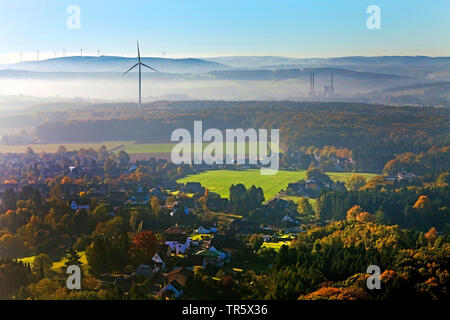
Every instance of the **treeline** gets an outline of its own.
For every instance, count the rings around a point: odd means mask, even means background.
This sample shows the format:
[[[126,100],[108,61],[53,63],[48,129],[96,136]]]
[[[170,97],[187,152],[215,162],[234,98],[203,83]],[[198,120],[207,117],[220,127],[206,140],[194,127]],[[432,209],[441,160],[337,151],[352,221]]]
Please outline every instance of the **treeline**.
[[[435,170],[443,170],[450,171],[450,146],[439,148],[433,147],[426,151],[418,154],[410,152],[399,154],[395,156],[395,158],[387,162],[382,172],[389,175],[394,175],[403,170],[414,172],[416,174],[423,174]]]
[[[202,120],[204,130],[211,128],[279,128],[283,150],[299,151],[301,147],[315,146],[320,149],[326,146],[334,146],[338,149],[346,148],[352,152],[352,157],[356,162],[356,170],[363,171],[381,172],[385,164],[397,154],[407,152],[422,153],[434,146],[441,147],[450,145],[450,111],[446,109],[413,107],[392,107],[354,103],[320,102],[196,102],[187,102],[167,103],[158,105],[158,109],[145,108],[141,110],[134,108],[127,109],[128,113],[122,108],[100,108],[93,116],[91,111],[85,117],[79,115],[72,121],[52,121],[39,126],[35,129],[35,134],[40,141],[52,143],[121,140],[134,140],[144,142],[169,142],[172,131],[177,128],[192,128],[194,120]]]
[[[450,279],[447,273],[450,254],[448,239],[431,231],[423,238],[415,233],[401,229],[397,226],[387,226],[370,223],[348,222],[339,222],[300,234],[291,248],[284,246],[274,260],[272,273],[265,281],[265,291],[255,292],[256,298],[277,299],[293,299],[320,300],[331,299],[335,300],[372,299],[377,300],[404,299],[431,300],[444,298],[447,294],[447,290]],[[371,265],[380,266],[382,286],[381,290],[368,290],[366,285],[367,269]],[[430,265],[436,266],[429,269]]]
[[[261,206],[265,199],[264,194],[262,188],[253,185],[248,189],[242,184],[233,185],[229,188],[229,196],[231,207],[232,212],[241,214],[247,216],[251,213],[253,213],[255,209]]]
[[[195,299],[227,299],[330,300],[436,300],[445,299],[448,294],[448,287],[450,283],[450,277],[448,273],[450,253],[449,237],[439,235],[433,227],[426,233],[420,233],[382,224],[352,220],[333,223],[323,227],[314,228],[299,234],[290,246],[284,245],[278,253],[268,248],[260,248],[257,253],[237,251],[233,254],[234,259],[241,261],[250,261],[251,266],[271,264],[270,270],[259,273],[253,270],[246,270],[241,273],[227,273],[222,270],[200,269],[186,287],[186,295]],[[380,279],[382,283],[380,291],[367,289],[368,267],[376,264],[380,269]],[[211,277],[224,279],[216,282]],[[255,238],[254,234],[250,240]]]
[[[324,220],[345,220],[349,209],[356,205],[360,206],[363,210],[378,217],[379,222],[425,231],[434,226],[439,230],[449,232],[450,222],[450,191],[448,187],[432,189],[426,188],[421,189],[417,188],[402,188],[394,190],[388,190],[382,191],[375,189],[370,189],[355,191],[334,190],[323,193],[317,200],[317,218]]]

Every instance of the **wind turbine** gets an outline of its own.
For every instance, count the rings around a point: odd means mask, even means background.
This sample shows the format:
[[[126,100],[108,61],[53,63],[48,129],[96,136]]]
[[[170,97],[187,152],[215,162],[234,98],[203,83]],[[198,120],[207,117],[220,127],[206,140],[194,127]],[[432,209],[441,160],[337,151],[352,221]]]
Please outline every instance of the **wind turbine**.
[[[138,61],[138,62],[124,73],[123,73],[121,77],[125,76],[126,74],[137,66],[139,67],[139,109],[141,106],[141,66],[147,67],[148,68],[154,71],[159,72],[159,71],[141,62],[141,60],[139,46],[138,41],[137,43]]]

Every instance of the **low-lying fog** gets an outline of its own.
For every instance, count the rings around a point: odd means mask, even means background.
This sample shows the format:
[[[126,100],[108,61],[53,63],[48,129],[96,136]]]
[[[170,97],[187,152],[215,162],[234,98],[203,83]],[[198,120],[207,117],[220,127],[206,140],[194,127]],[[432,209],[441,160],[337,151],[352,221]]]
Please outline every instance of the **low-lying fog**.
[[[280,81],[253,80],[177,80],[155,81],[156,80],[143,78],[142,85],[142,97],[147,101],[160,99],[175,100],[198,99],[229,99],[244,100],[297,99],[301,100],[308,98],[309,82],[297,79],[284,80]],[[131,75],[126,79],[111,80],[107,79],[83,80],[57,79],[53,80],[31,79],[0,79],[0,95],[4,96],[19,95],[42,97],[52,97],[71,98],[80,97],[86,99],[96,99],[122,101],[136,101],[138,94],[138,80],[137,75]],[[348,97],[354,94],[361,94],[376,89],[372,84],[358,83],[352,84],[347,81],[335,84],[335,96]],[[316,80],[315,87],[316,92],[320,94],[325,86],[330,84],[325,80]]]

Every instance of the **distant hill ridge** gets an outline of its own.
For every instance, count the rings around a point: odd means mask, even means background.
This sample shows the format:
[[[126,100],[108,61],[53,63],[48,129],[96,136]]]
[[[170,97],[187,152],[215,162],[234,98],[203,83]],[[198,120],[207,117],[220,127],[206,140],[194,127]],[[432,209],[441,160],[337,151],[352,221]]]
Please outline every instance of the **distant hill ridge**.
[[[55,58],[39,61],[29,61],[8,65],[3,65],[2,69],[42,72],[124,72],[137,62],[137,58],[113,56],[101,56],[97,57],[89,56],[83,57],[77,56]],[[225,70],[230,67],[220,63],[193,58],[182,58],[178,59],[172,58],[142,57],[142,62],[162,72],[173,73],[203,73],[215,70]]]

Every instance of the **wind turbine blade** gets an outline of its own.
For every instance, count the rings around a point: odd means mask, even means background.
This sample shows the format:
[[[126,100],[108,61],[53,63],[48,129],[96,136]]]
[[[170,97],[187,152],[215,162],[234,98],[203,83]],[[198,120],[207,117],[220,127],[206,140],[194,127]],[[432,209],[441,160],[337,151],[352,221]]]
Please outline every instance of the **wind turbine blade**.
[[[121,77],[125,76],[126,74],[134,68],[140,64],[138,63],[137,63],[129,69],[124,73],[123,73]]]
[[[140,64],[154,71],[159,72],[159,71],[143,63]]]
[[[137,42],[138,59],[140,63],[141,58],[140,60],[140,53],[138,41]]]

